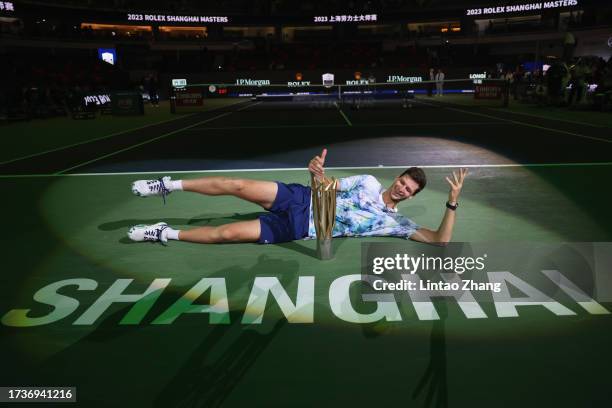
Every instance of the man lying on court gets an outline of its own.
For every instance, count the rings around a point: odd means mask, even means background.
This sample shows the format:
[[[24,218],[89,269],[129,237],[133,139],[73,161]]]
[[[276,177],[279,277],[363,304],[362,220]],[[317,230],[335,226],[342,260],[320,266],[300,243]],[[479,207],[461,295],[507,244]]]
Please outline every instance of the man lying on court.
[[[303,185],[222,177],[208,177],[186,180],[172,180],[169,176],[156,180],[138,180],[132,184],[132,192],[140,197],[162,196],[164,200],[169,193],[182,190],[207,195],[232,195],[259,205],[268,211],[257,219],[232,223],[219,226],[205,226],[184,230],[175,230],[163,222],[151,225],[136,225],[129,229],[128,236],[134,241],[160,241],[177,240],[200,243],[255,242],[269,244],[316,237],[311,204],[311,188]],[[404,200],[410,199],[426,186],[426,176],[422,169],[412,166],[397,177],[386,190],[376,178],[370,175],[360,175],[337,179],[336,221],[332,237],[395,236],[428,243],[447,243],[451,239],[459,196],[468,169],[462,169],[446,179],[450,186],[449,198],[441,224],[436,231],[419,226],[411,220],[397,212],[397,205]],[[324,149],[321,155],[313,158],[308,167],[313,176],[324,183],[328,181],[323,168],[328,150]]]

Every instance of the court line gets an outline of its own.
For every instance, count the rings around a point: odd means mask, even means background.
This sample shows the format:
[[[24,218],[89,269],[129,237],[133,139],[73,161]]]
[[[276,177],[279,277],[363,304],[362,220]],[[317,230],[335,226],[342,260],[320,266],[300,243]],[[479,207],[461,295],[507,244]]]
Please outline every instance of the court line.
[[[325,125],[273,125],[251,126],[238,126],[216,127],[205,127],[189,129],[188,132],[198,132],[212,130],[230,130],[253,129],[275,129],[298,128],[316,128],[339,127],[346,127],[346,124],[329,124]]]
[[[235,111],[223,113],[212,118],[207,119],[188,126],[183,128],[178,129],[139,143],[99,157],[93,159],[76,165],[53,174],[59,175],[71,170],[78,168],[115,155],[141,146],[161,139],[175,134],[199,125],[210,122],[219,118],[230,115],[235,112],[238,112],[249,108],[257,105],[263,102],[259,102],[240,108]]]
[[[148,127],[157,125],[190,117],[197,113],[190,114],[175,118],[160,121],[138,127],[132,128],[102,136],[97,138],[79,142],[35,153],[20,157],[15,158],[0,162],[0,166],[1,165],[9,164],[14,162],[31,158],[78,146],[89,143],[109,138],[130,132],[140,130]],[[212,112],[213,110],[209,111]]]
[[[405,169],[409,167],[432,168],[430,169],[442,168],[516,168],[523,167],[527,168],[550,167],[582,167],[612,166],[612,162],[603,162],[583,163],[577,162],[575,163],[517,163],[495,164],[458,164],[436,165],[417,165],[413,164],[386,166],[385,165],[371,166],[350,166],[326,167],[327,170],[352,170],[397,169]],[[227,173],[248,172],[302,171],[307,171],[307,167],[297,167],[293,168],[255,168],[233,169],[188,170],[124,172],[90,173],[72,173],[34,174],[0,175],[0,179],[5,178],[30,178],[53,177],[71,177],[94,176],[148,175],[173,174]]]
[[[572,132],[541,126],[519,121],[503,118],[497,116],[489,115],[482,113],[473,112],[463,109],[455,108],[447,106],[433,104],[422,101],[418,101],[414,100],[418,103],[439,108],[442,108],[463,113],[495,119],[502,121],[524,126],[555,132],[592,140],[608,143],[612,143],[612,140],[600,138],[592,136],[584,135]]]
[[[351,127],[354,125],[352,123],[345,114],[342,110],[342,109],[338,107],[338,110],[350,128]]]
[[[93,159],[54,173],[56,175],[60,175],[66,172],[95,162],[135,148],[172,135],[174,134],[190,128],[231,114],[231,112],[227,112],[204,121],[198,122],[190,126],[166,133],[161,135],[127,147]]]
[[[486,108],[488,109],[496,111],[514,114],[527,116],[550,120],[563,122],[587,126],[598,128],[607,128],[607,126],[588,123],[586,122],[577,121],[550,117],[539,115],[523,112],[513,111],[509,109],[508,110],[499,108]]]
[[[199,113],[211,113],[226,108],[229,106],[240,104],[246,101],[241,101],[229,105],[183,115],[178,117],[164,120],[129,129],[116,132],[96,138],[67,145],[19,157],[0,162],[0,166],[27,159],[40,156],[62,150],[102,140],[134,131],[157,125],[191,117]]]
[[[487,117],[525,126],[554,132],[574,136],[581,138],[593,140],[608,143],[612,143],[612,140],[595,137],[562,130],[532,124],[503,118],[498,117],[481,113],[472,112],[461,109],[456,108],[446,107],[447,109],[479,116]]]
[[[471,126],[478,125],[499,125],[499,122],[415,122],[413,123],[392,123],[370,124],[352,124],[353,127],[405,127],[428,126],[450,126],[467,125]],[[346,127],[346,125],[330,124],[323,124],[319,125],[275,125],[253,126],[239,126],[217,127],[206,127],[189,129],[188,132],[199,132],[205,130],[229,130],[252,129],[276,129],[299,128],[325,128]]]

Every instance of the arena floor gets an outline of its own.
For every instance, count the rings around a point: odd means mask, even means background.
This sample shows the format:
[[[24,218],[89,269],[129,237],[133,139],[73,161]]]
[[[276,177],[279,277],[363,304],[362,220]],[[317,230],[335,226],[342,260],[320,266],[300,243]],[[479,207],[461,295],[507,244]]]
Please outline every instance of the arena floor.
[[[33,301],[33,294],[45,285],[65,279],[91,279],[99,284],[92,291],[69,288],[59,292],[80,300],[77,310],[55,323],[27,328],[0,326],[1,361],[12,369],[3,371],[1,384],[76,385],[80,402],[92,406],[236,406],[357,406],[394,404],[422,407],[509,406],[598,406],[609,400],[608,378],[612,361],[610,315],[591,315],[573,305],[576,316],[557,317],[544,308],[525,307],[518,318],[498,318],[492,305],[483,305],[486,319],[468,320],[454,304],[439,302],[442,320],[418,320],[409,303],[402,305],[402,322],[354,325],[340,320],[330,311],[329,286],[339,276],[360,273],[362,239],[334,239],[335,259],[323,263],[315,257],[315,240],[263,246],[255,244],[207,245],[172,242],[167,246],[131,243],[125,233],[131,225],[165,221],[179,229],[255,218],[262,209],[230,197],[208,197],[173,192],[164,205],[160,199],[140,199],[129,192],[132,180],[170,175],[175,179],[215,175],[309,183],[306,163],[326,146],[328,174],[338,177],[370,173],[386,185],[407,166],[424,166],[429,187],[399,210],[422,226],[437,228],[448,189],[444,177],[453,169],[466,166],[471,170],[464,187],[453,240],[467,242],[535,242],[612,241],[610,178],[612,174],[612,122],[608,114],[514,105],[506,109],[464,107],[456,101],[402,110],[264,110],[249,102],[231,112],[212,105],[208,112],[176,116],[165,106],[147,109],[146,116],[133,118],[100,117],[94,120],[75,121],[64,118],[3,126],[0,144],[0,185],[4,194],[4,271],[1,275],[0,315],[12,309],[31,309],[30,316],[44,316],[51,308]],[[315,276],[314,324],[288,323],[278,305],[270,299],[261,324],[243,324],[245,308],[255,276],[276,276],[291,298],[296,293],[299,276]],[[208,314],[187,314],[166,325],[152,322],[203,277],[225,278],[231,318],[228,324],[210,324]],[[134,279],[126,292],[138,295],[159,277],[172,280],[139,324],[125,324],[132,303],[114,304],[91,324],[73,324],[116,279]],[[396,242],[391,238],[371,238],[376,242]],[[404,245],[417,247],[422,244],[406,241]]]

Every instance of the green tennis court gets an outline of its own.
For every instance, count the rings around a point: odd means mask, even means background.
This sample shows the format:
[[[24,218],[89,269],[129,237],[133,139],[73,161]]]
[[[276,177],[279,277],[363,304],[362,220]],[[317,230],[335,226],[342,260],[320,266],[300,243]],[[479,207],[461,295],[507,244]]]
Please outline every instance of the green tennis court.
[[[607,346],[612,338],[611,315],[589,313],[567,298],[557,299],[576,315],[559,317],[542,306],[520,306],[518,318],[500,318],[491,302],[481,304],[487,318],[468,319],[454,301],[435,301],[441,320],[421,320],[410,302],[398,302],[402,320],[359,324],[344,321],[333,311],[330,288],[335,280],[361,272],[361,246],[364,241],[398,243],[397,238],[334,238],[335,259],[323,262],[317,259],[313,239],[275,245],[240,244],[202,245],[171,241],[168,246],[134,243],[125,236],[129,226],[165,221],[180,229],[256,218],[263,209],[232,197],[210,197],[174,192],[164,205],[161,199],[133,197],[130,190],[131,181],[171,175],[175,180],[213,175],[309,184],[306,162],[324,147],[329,149],[328,175],[339,177],[371,173],[387,186],[406,166],[423,166],[429,180],[427,188],[399,210],[421,226],[438,227],[448,191],[444,176],[458,167],[469,167],[453,238],[457,242],[555,243],[612,241],[612,222],[609,213],[612,155],[609,118],[590,112],[562,112],[549,108],[525,110],[521,105],[500,109],[464,106],[452,98],[432,106],[403,110],[261,110],[251,101],[228,111],[212,105],[209,111],[177,116],[162,107],[138,118],[100,118],[90,121],[63,120],[16,124],[4,127],[0,185],[3,191],[4,261],[0,314],[27,308],[30,319],[64,311],[66,316],[51,323],[22,327],[0,324],[2,363],[12,366],[11,382],[77,386],[79,402],[91,406],[373,406],[401,402],[406,406],[501,406],[536,406],[597,406],[608,399],[607,385],[612,357]],[[295,323],[271,296],[262,308],[248,306],[256,278],[276,278],[293,303],[306,279],[314,278],[313,322]],[[202,306],[226,299],[229,314],[224,321],[210,321],[214,313],[185,313],[167,321],[168,310],[182,297]],[[120,283],[127,285],[123,294],[142,295],[156,279],[165,279],[143,302],[99,303],[106,290]],[[64,280],[76,280],[56,291],[79,302],[57,303],[57,310],[33,299],[39,289]],[[215,278],[226,292],[197,294],[192,288],[204,278]],[[347,291],[351,304],[362,313],[371,313],[376,307],[363,301],[358,291]],[[419,252],[423,244],[402,240],[407,249]],[[91,322],[77,322],[90,309]],[[612,311],[612,302],[600,301],[602,306]]]

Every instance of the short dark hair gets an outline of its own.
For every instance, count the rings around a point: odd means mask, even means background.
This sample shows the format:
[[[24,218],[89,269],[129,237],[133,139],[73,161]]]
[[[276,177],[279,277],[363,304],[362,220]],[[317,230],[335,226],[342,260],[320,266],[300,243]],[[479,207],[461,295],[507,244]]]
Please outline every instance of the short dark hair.
[[[402,173],[399,177],[402,177],[407,175],[415,181],[419,185],[419,189],[412,194],[415,195],[419,192],[424,189],[427,183],[425,172],[421,168],[417,167],[410,167]]]

